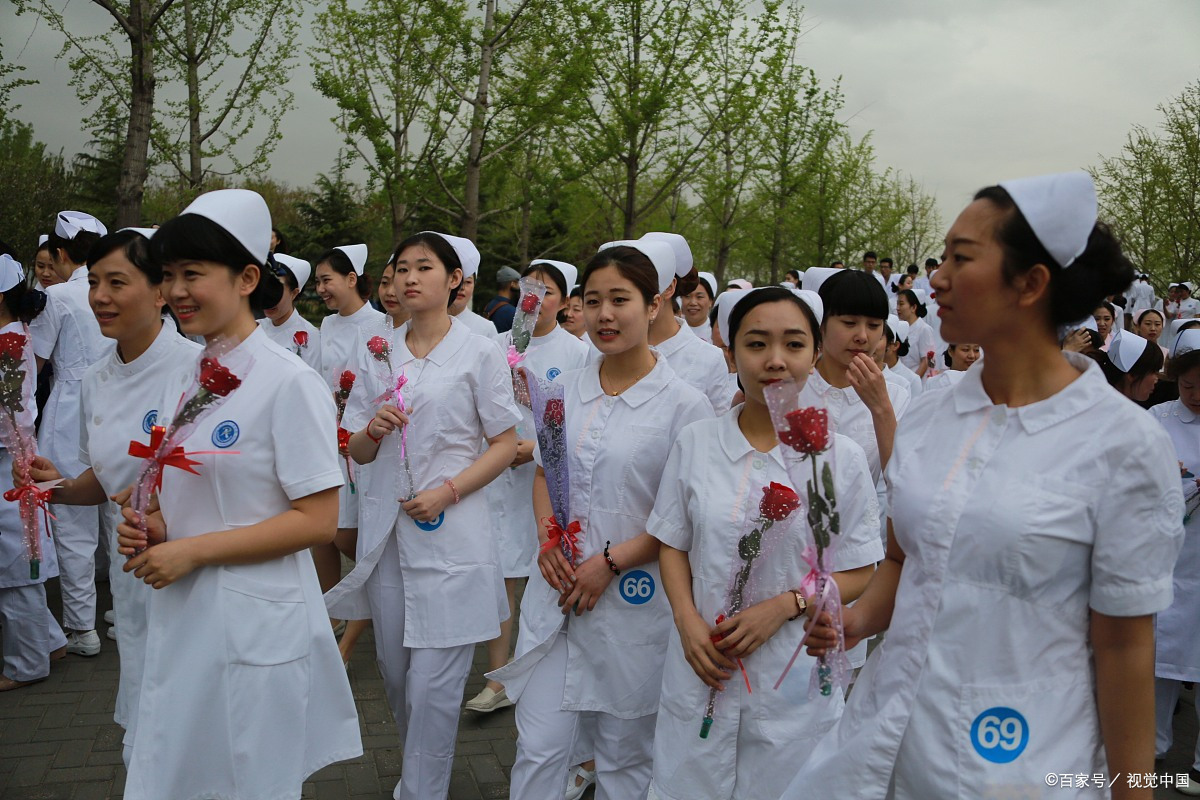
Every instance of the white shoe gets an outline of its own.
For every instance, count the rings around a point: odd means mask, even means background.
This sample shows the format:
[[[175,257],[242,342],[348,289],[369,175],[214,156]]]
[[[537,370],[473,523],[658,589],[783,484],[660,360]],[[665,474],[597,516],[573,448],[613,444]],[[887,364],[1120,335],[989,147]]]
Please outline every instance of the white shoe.
[[[588,787],[595,783],[596,773],[585,769],[581,765],[577,765],[568,770],[566,791],[564,796],[566,800],[577,800],[584,794]]]
[[[1193,768],[1189,768],[1187,775],[1187,782],[1180,784],[1176,782],[1175,787],[1176,791],[1183,795],[1195,797],[1200,795],[1200,772]]]
[[[108,628],[107,634],[107,638],[108,638],[114,641],[118,641],[118,635],[116,626],[115,625]]]
[[[94,656],[100,653],[101,643],[96,630],[82,632],[72,632],[67,635],[66,652],[88,657]]]
[[[105,622],[110,625],[115,624],[115,615],[114,610],[109,610],[104,613],[103,618]]]
[[[498,693],[485,686],[482,691],[466,703],[466,709],[482,713],[489,713],[513,705],[512,701],[507,698],[506,690],[502,687]]]

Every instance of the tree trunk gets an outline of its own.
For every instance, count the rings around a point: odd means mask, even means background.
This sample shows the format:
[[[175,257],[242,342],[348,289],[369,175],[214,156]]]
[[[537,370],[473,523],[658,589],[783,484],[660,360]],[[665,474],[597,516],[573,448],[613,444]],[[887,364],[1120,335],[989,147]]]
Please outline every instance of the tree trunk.
[[[625,124],[625,138],[627,150],[624,160],[626,175],[625,197],[622,210],[623,220],[623,236],[626,240],[635,238],[637,209],[636,201],[640,162],[638,147],[638,121],[632,113]],[[640,3],[635,3],[632,9],[631,31],[632,47],[632,67],[629,72],[629,108],[634,109],[640,108],[640,52],[642,38],[640,8]]]
[[[464,208],[461,219],[459,235],[473,241],[477,238],[480,210],[480,193],[484,128],[489,101],[488,96],[491,69],[493,64],[496,43],[494,39],[496,0],[487,0],[482,36],[479,80],[472,110],[471,125],[466,166],[463,204]]]
[[[202,187],[203,181],[201,126],[201,101],[198,72],[199,64],[199,56],[197,52],[196,33],[193,18],[192,0],[182,0],[184,9],[187,74],[189,132],[189,168],[187,178],[192,189],[197,190]]]
[[[130,67],[131,93],[130,111],[120,176],[117,188],[117,206],[116,227],[140,226],[144,185],[148,175],[148,156],[154,100],[155,80],[153,59],[154,51],[154,35],[148,19],[152,11],[149,0],[134,0],[130,4],[130,20],[137,34],[130,37],[131,55]]]

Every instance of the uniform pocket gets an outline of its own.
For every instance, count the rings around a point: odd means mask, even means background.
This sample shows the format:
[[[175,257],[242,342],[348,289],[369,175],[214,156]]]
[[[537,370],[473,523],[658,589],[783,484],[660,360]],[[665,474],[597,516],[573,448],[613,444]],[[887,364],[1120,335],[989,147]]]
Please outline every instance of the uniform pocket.
[[[1007,583],[1017,595],[1031,599],[1040,604],[1057,606],[1067,602],[1075,594],[1078,601],[1087,602],[1086,593],[1079,593],[1080,580],[1088,574],[1095,533],[1087,499],[1080,489],[1062,484],[1042,484],[1036,486],[1026,485],[1019,498],[1013,499],[1022,506],[1020,535],[1015,547],[1006,561],[1008,569]]]
[[[1047,774],[1095,775],[1106,771],[1102,754],[1095,700],[1089,680],[1075,674],[1004,686],[967,685],[962,688],[951,731],[957,756],[958,796],[987,798],[1051,796],[1045,782]],[[1074,791],[1054,788],[1052,797],[1100,797],[1105,791],[1094,786]]]
[[[254,666],[269,666],[287,663],[308,656],[311,637],[303,594],[299,585],[273,584],[226,570],[222,576],[221,598],[223,603],[227,645],[231,663]]]

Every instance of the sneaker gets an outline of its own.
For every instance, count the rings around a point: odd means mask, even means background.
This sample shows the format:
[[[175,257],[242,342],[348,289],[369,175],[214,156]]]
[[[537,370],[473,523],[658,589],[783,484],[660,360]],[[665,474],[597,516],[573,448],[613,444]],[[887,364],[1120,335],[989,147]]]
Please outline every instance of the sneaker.
[[[67,643],[66,648],[67,652],[89,657],[99,654],[101,647],[101,642],[95,630],[80,632],[72,632],[67,635]]]
[[[465,704],[466,709],[482,713],[489,713],[499,709],[512,706],[512,702],[508,699],[504,687],[498,693],[486,686],[482,691]]]
[[[566,800],[578,800],[595,781],[597,772],[586,770],[580,765],[576,765],[568,771],[566,791],[564,796]]]
[[[114,610],[109,610],[104,613],[103,618],[105,622],[110,625],[115,624],[115,617]]]
[[[118,633],[115,625],[108,628],[107,634],[107,638],[114,641],[118,641]]]
[[[1200,772],[1193,767],[1189,767],[1186,782],[1182,783],[1176,783],[1175,787],[1176,791],[1183,795],[1195,797],[1200,797]]]

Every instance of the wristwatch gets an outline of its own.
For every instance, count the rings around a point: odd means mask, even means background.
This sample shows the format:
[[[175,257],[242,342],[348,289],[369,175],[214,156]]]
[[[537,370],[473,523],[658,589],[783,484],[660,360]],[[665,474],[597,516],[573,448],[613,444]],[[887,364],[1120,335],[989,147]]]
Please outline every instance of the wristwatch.
[[[804,616],[807,608],[807,601],[799,590],[791,590],[797,604],[798,612],[795,616],[789,618],[790,622]]]

